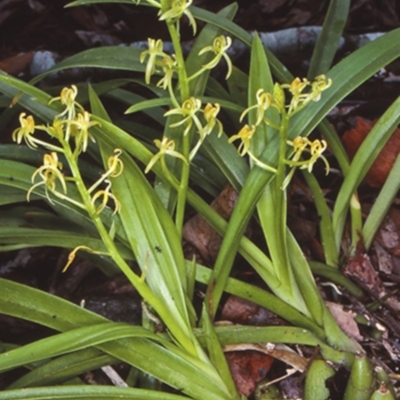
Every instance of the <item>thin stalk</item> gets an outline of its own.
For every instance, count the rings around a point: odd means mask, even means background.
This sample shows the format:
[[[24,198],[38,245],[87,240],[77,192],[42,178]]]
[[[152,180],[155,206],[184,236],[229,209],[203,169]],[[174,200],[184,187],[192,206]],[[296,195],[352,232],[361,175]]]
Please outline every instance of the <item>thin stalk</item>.
[[[185,62],[180,41],[180,34],[175,23],[171,21],[167,21],[167,26],[175,52],[175,56],[177,61],[178,83],[180,92],[181,102],[182,102],[189,98],[190,94],[189,85],[185,63]],[[183,163],[181,169],[180,185],[177,196],[177,203],[175,221],[179,237],[182,237],[187,193],[190,173],[190,167],[189,163]],[[185,159],[189,159],[191,137],[190,132],[182,137],[182,153]]]
[[[287,222],[286,195],[286,191],[282,189],[282,186],[285,178],[286,170],[286,166],[283,161],[285,158],[287,149],[288,121],[286,113],[282,113],[281,125],[279,133],[280,137],[279,158],[280,161],[277,169],[275,183],[275,189],[273,193],[274,201],[274,235],[277,239],[278,246],[272,250],[270,249],[277,276],[283,285],[290,288],[289,258],[287,251],[286,224]]]

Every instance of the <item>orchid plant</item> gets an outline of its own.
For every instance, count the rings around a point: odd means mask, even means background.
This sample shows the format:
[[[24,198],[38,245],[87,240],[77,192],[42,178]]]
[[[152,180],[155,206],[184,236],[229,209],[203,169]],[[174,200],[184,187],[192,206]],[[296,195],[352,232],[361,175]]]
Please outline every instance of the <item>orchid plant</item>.
[[[224,347],[263,342],[316,346],[320,354],[306,373],[305,398],[324,399],[325,380],[334,373],[333,364],[351,367],[354,378],[345,394],[352,400],[361,392],[369,399],[375,389],[371,366],[360,343],[343,332],[327,308],[314,279],[312,266],[287,226],[287,192],[296,170],[302,171],[315,198],[317,211],[322,215],[320,230],[326,261],[321,273],[357,296],[363,293],[339,272],[340,243],[349,206],[355,224],[359,224],[357,207],[350,205],[350,199],[372,159],[349,163],[335,131],[323,118],[343,97],[399,55],[400,30],[393,31],[344,59],[328,71],[341,33],[322,35],[313,57],[311,77],[293,77],[263,45],[257,35],[251,36],[232,22],[237,6],[226,7],[216,15],[194,7],[191,0],[141,0],[137,5],[156,8],[158,19],[167,26],[174,52],[166,53],[162,39],[148,38],[148,49],[115,47],[90,50],[63,61],[46,74],[66,68],[91,65],[90,57],[101,56],[101,67],[126,69],[140,73],[139,81],[158,97],[147,100],[122,88],[128,79],[99,83],[87,88],[73,84],[54,97],[30,84],[0,73],[0,91],[21,106],[20,125],[10,136],[19,145],[24,144],[41,155],[42,164],[33,166],[25,156],[1,153],[0,186],[7,189],[3,203],[46,201],[51,213],[44,207],[40,214],[53,220],[53,229],[12,224],[5,215],[0,240],[6,250],[22,246],[53,245],[70,249],[66,270],[78,255],[90,254],[109,277],[122,271],[143,299],[143,327],[112,322],[49,294],[1,278],[0,310],[10,315],[25,318],[62,333],[19,347],[1,343],[0,372],[23,365],[32,370],[10,385],[0,398],[44,398],[51,393],[62,398],[100,398],[96,387],[84,386],[77,376],[85,370],[124,361],[132,366],[124,394],[138,399],[240,399],[224,355]],[[213,269],[185,260],[181,244],[187,204],[199,211],[224,238]],[[233,293],[270,309],[291,324],[283,327],[249,327],[215,326],[221,299],[224,292]],[[346,175],[335,208],[331,211],[312,172],[318,162],[329,174],[328,146]],[[213,195],[228,181],[240,196],[228,223],[191,188],[192,179]],[[125,126],[111,119],[99,98],[104,94],[128,105],[127,114],[144,112],[162,126],[158,131],[139,123]],[[264,283],[264,290],[230,277],[236,253],[240,253]],[[247,77],[234,66],[228,51],[236,37],[251,48],[250,71]],[[399,101],[392,105],[376,128],[375,144],[381,146],[399,121]],[[180,30],[183,17],[197,34],[197,19],[206,22],[186,58],[182,48]],[[268,251],[264,251],[243,234],[251,217],[257,217]],[[136,377],[142,372],[166,384],[162,393],[142,388]],[[201,313],[197,316],[193,303],[195,281],[207,285]],[[343,7],[331,6],[325,27],[347,15],[349,1],[341,0]],[[209,73],[223,64],[225,84],[218,84]],[[101,387],[111,399],[122,394],[120,388]],[[96,175],[85,163],[84,152],[96,161]],[[69,6],[105,3],[99,0],[77,0]],[[310,139],[309,134],[317,125],[324,138]],[[57,361],[71,368],[49,374]],[[248,93],[245,107],[235,88]],[[74,228],[62,229],[61,220],[73,221]],[[106,2],[135,5],[131,0],[110,0]],[[373,214],[374,220],[382,218],[384,206]],[[367,220],[367,237],[374,233]],[[366,63],[373,50],[376,61]],[[56,387],[55,382],[67,383]]]

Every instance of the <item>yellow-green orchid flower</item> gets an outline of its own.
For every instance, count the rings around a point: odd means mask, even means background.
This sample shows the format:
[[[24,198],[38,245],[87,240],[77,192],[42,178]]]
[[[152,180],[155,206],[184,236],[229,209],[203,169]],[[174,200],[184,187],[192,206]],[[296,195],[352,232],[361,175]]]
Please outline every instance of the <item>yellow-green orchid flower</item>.
[[[327,144],[325,140],[319,140],[317,139],[311,142],[307,137],[298,136],[292,141],[286,142],[290,145],[293,146],[294,152],[292,159],[285,162],[289,165],[300,167],[300,169],[306,169],[311,172],[316,161],[320,158],[324,161],[326,168],[326,173],[329,173],[330,166],[327,160],[322,154],[327,148]],[[305,151],[311,154],[311,156],[308,160],[300,161],[300,159],[304,151]]]
[[[74,128],[71,133],[75,140],[75,153],[76,155],[86,151],[87,149],[89,139],[95,142],[94,138],[89,132],[89,128],[98,125],[98,126],[102,125],[99,122],[90,120],[91,116],[90,112],[84,111],[83,113],[79,113],[74,120],[68,121]]]
[[[148,56],[145,73],[145,80],[146,84],[150,83],[151,76],[156,72],[157,60],[158,57],[164,58],[165,57],[170,57],[163,50],[163,41],[160,39],[156,40],[148,37],[148,49],[142,52],[140,56],[140,63],[143,63]]]
[[[288,110],[289,115],[294,113],[298,111],[311,101],[317,101],[320,99],[322,91],[330,87],[332,83],[331,79],[326,79],[325,75],[318,75],[313,82],[311,82],[305,78],[301,79],[297,77],[289,84],[282,84],[281,87],[283,88],[287,88],[292,95],[292,98]]]
[[[217,117],[218,114],[220,110],[220,105],[216,102],[214,106],[210,103],[206,103],[208,104],[204,107],[203,114],[206,121],[206,125],[202,128],[200,135],[205,136],[212,132],[215,126],[217,125],[218,129],[218,133],[217,133],[219,137],[222,135],[223,131],[223,126],[221,122]]]
[[[117,177],[123,173],[124,165],[120,157],[122,153],[122,150],[118,148],[114,149],[114,154],[109,157],[107,161],[107,165],[108,169],[102,175],[88,190],[89,193],[91,193],[103,182],[109,177],[113,178]]]
[[[187,161],[183,155],[175,150],[175,143],[173,140],[169,140],[165,136],[161,141],[157,139],[153,141],[155,145],[159,150],[151,159],[145,170],[145,173],[148,173],[151,169],[157,162],[159,159],[163,160],[164,156],[167,154],[174,157],[181,159],[186,165]]]
[[[28,146],[33,149],[38,147],[33,136],[32,136],[35,130],[35,122],[33,116],[30,115],[26,117],[26,113],[22,112],[19,117],[20,127],[14,130],[12,134],[12,140],[20,144],[23,139]]]
[[[276,168],[271,167],[260,160],[252,153],[250,149],[251,145],[251,140],[257,128],[254,124],[250,127],[247,123],[239,132],[239,133],[229,138],[228,142],[231,143],[239,138],[241,140],[241,144],[239,145],[238,150],[239,155],[243,157],[247,154],[253,161],[256,165],[264,169],[275,173],[277,172]]]
[[[72,84],[70,88],[64,87],[58,97],[54,97],[49,103],[50,104],[55,101],[60,101],[60,103],[66,107],[64,111],[56,116],[59,118],[67,115],[67,119],[74,119],[75,115],[75,106],[83,112],[83,107],[78,103],[75,100],[77,96],[78,92],[77,86]]]
[[[312,89],[311,94],[312,92],[312,101],[317,101],[320,99],[322,91],[326,90],[328,88],[332,85],[332,81],[330,78],[326,80],[326,76],[323,74],[316,76],[315,79],[311,84]]]
[[[208,134],[209,135],[214,129],[216,125],[218,128],[218,136],[221,136],[223,132],[223,126],[221,122],[216,118],[220,110],[220,106],[217,102],[214,106],[209,102],[205,107],[203,111],[204,119],[206,120],[206,124],[198,131],[200,137],[198,141],[191,151],[189,155],[189,160],[192,160]]]
[[[330,173],[329,172],[330,168],[329,164],[327,160],[322,154],[327,148],[327,144],[325,140],[319,140],[317,139],[311,142],[307,137],[298,136],[292,141],[286,141],[289,145],[293,146],[294,152],[293,157],[289,160],[284,160],[285,163],[292,167],[285,179],[281,188],[285,189],[289,183],[293,175],[296,168],[306,169],[311,173],[314,165],[319,158],[323,160],[326,168],[326,174]],[[304,152],[311,154],[311,157],[307,160],[300,160]]]
[[[177,115],[181,115],[185,118],[177,122],[170,125],[170,127],[177,127],[183,124],[187,123],[186,127],[183,134],[185,135],[189,132],[192,127],[194,123],[199,131],[203,128],[199,118],[196,114],[201,108],[201,101],[195,97],[191,97],[183,102],[182,106],[177,108],[172,109],[166,112],[163,116]]]
[[[160,61],[160,65],[164,73],[164,77],[159,81],[158,82],[156,86],[161,87],[165,90],[172,85],[172,80],[174,72],[176,71],[177,63],[176,59],[167,55]]]
[[[254,134],[256,130],[256,126],[254,125],[250,126],[246,124],[237,134],[230,137],[228,141],[230,143],[231,143],[237,140],[241,140],[241,144],[239,145],[238,150],[239,155],[243,157],[244,156],[250,152],[251,140],[251,139]]]
[[[120,203],[116,197],[111,192],[111,182],[108,180],[104,180],[107,185],[105,189],[99,190],[94,194],[91,200],[92,207],[96,207],[96,215],[98,215],[103,211],[107,204],[110,198],[111,199],[113,200],[115,205],[113,215],[120,211],[121,207]],[[96,202],[99,198],[101,198],[101,202],[100,203],[97,207],[95,206]]]
[[[196,34],[197,28],[196,22],[192,14],[189,9],[190,5],[192,4],[193,0],[172,0],[170,3],[170,9],[162,11],[160,9],[159,16],[160,14],[159,21],[166,20],[179,20],[184,14],[189,19],[189,23],[192,27],[194,36]]]
[[[265,113],[268,108],[273,104],[273,99],[271,93],[265,92],[262,88],[257,91],[256,96],[257,103],[254,105],[249,107],[244,110],[240,117],[240,121],[242,121],[245,115],[249,113],[252,109],[256,109],[256,120],[255,125],[258,126],[265,118]]]
[[[27,193],[27,198],[29,202],[30,195],[35,188],[44,184],[45,188],[46,196],[50,203],[54,204],[50,197],[48,192],[49,190],[55,194],[57,194],[56,185],[57,187],[57,180],[60,183],[64,194],[67,193],[67,188],[65,178],[61,170],[62,168],[62,163],[58,161],[58,156],[56,152],[52,152],[51,154],[45,154],[43,160],[43,165],[38,168],[33,174],[31,179],[33,184],[37,175],[40,175],[41,180],[32,186]]]
[[[68,260],[62,271],[62,272],[66,272],[66,271],[75,259],[76,255],[79,250],[85,250],[93,254],[101,255],[105,255],[109,256],[110,254],[106,252],[102,252],[94,250],[89,247],[84,245],[81,245],[76,247],[69,253],[68,258]]]
[[[232,43],[232,38],[228,37],[222,35],[215,38],[211,46],[207,46],[200,50],[199,55],[201,55],[207,52],[211,52],[215,54],[215,57],[211,61],[201,67],[204,69],[211,69],[215,67],[223,57],[225,59],[227,64],[228,68],[226,79],[228,79],[232,72],[232,62],[230,58],[226,52]]]

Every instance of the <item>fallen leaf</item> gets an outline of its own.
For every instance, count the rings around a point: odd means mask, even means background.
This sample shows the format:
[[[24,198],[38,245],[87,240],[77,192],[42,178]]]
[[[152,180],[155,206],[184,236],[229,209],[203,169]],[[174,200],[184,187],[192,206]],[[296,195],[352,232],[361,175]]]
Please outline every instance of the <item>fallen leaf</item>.
[[[393,271],[392,257],[390,255],[386,250],[375,241],[374,244],[374,249],[377,257],[378,263],[379,271],[387,275],[390,275]]]
[[[205,261],[212,262],[216,259],[222,242],[222,238],[206,220],[202,215],[198,214],[185,223],[183,230],[183,238],[191,245],[197,249],[201,256]],[[229,219],[237,200],[238,195],[234,188],[230,185],[226,185],[225,187],[215,200],[211,203],[211,207],[221,215],[225,219]]]
[[[260,352],[253,350],[247,350],[243,351],[237,351],[229,352],[225,354],[230,370],[233,379],[237,390],[239,394],[248,397],[255,391],[258,382],[265,378],[273,362],[273,358]]]
[[[400,234],[399,236],[400,228],[400,213],[398,209],[394,207],[390,208],[379,229],[375,237],[375,241],[393,256],[400,257]]]
[[[226,301],[221,311],[220,319],[229,321],[237,324],[265,326],[269,325],[283,325],[283,321],[278,318],[274,313],[254,303],[239,297],[232,295],[230,295]]]
[[[384,304],[396,312],[400,312],[400,301],[396,298],[392,296],[386,291],[380,278],[377,272],[374,268],[368,255],[359,251],[355,256],[349,259],[343,270],[343,273],[358,283],[362,288],[368,292],[375,298],[380,300]]]
[[[0,61],[0,69],[8,74],[13,76],[17,76],[21,73],[25,71],[31,62],[34,54],[34,51],[24,53],[20,53],[16,55]]]
[[[300,355],[296,353],[293,349],[286,345],[281,343],[270,343],[246,343],[229,345],[225,345],[223,348],[224,352],[232,352],[254,350],[272,357],[287,364],[292,367],[297,371],[304,372],[307,368],[309,360]]]
[[[358,341],[364,340],[360,333],[358,326],[354,319],[357,314],[350,310],[345,311],[343,305],[341,304],[330,302],[326,302],[327,306],[340,328],[350,337]]]
[[[348,260],[343,270],[344,274],[356,281],[361,287],[377,298],[381,297],[384,292],[383,284],[374,268],[368,255],[369,254],[363,253],[358,251],[356,255]]]
[[[400,152],[400,129],[397,127],[377,157],[366,175],[366,182],[373,187],[381,187],[386,180],[389,173],[392,168],[395,161]],[[357,117],[357,123],[355,128],[350,130],[346,131],[342,137],[342,142],[351,160],[354,157],[361,144],[377,121],[377,120],[370,122],[360,117]]]

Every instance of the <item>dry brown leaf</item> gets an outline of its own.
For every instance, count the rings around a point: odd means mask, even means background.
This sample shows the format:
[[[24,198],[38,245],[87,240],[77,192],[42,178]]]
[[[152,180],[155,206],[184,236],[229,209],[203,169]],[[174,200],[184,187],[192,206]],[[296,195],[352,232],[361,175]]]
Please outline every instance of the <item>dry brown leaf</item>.
[[[186,241],[197,249],[203,259],[209,262],[215,261],[219,251],[222,240],[221,236],[217,233],[205,219],[204,217],[198,214],[185,223],[183,230],[183,236]],[[212,208],[225,219],[229,219],[237,200],[238,195],[234,188],[230,185],[226,185],[222,192],[219,195],[211,204]]]
[[[259,306],[254,303],[248,301],[239,297],[231,295],[227,300],[224,305],[221,313],[220,320],[227,320],[233,322],[233,323],[246,324],[250,317],[258,312]]]
[[[388,275],[392,274],[393,270],[392,258],[390,254],[381,246],[375,240],[374,244],[374,248],[378,261],[378,263],[379,271],[387,275]]]
[[[272,325],[280,325],[284,323],[274,313],[254,303],[239,297],[232,295],[230,295],[226,301],[221,311],[220,319],[229,321],[237,324],[248,325],[259,325],[263,326]]]
[[[375,187],[381,187],[385,181],[400,151],[400,129],[396,129],[391,136],[371,167],[366,176],[366,180],[369,185]],[[375,124],[377,120],[370,122],[358,116],[356,128],[346,131],[342,138],[343,143],[350,158],[352,159],[360,146],[372,128]]]
[[[345,266],[343,271],[347,276],[351,278],[355,281],[364,289],[371,293],[374,297],[379,298],[384,292],[383,285],[369,258],[368,254],[362,253],[358,251],[354,257],[350,258]]]
[[[33,51],[24,53],[20,53],[16,55],[0,61],[0,69],[8,74],[13,76],[17,76],[21,73],[28,67],[32,60],[34,53]]]
[[[225,345],[223,348],[224,352],[232,352],[254,350],[262,353],[272,357],[289,365],[295,369],[296,371],[303,372],[305,371],[308,365],[308,360],[296,353],[293,349],[286,345],[281,343],[241,343],[243,344]]]
[[[358,341],[364,340],[360,333],[358,326],[354,319],[356,315],[356,313],[350,310],[346,311],[344,310],[343,305],[331,302],[326,302],[326,304],[331,313],[341,329],[349,336],[354,339]]]
[[[379,299],[387,306],[396,312],[400,312],[400,301],[393,296],[389,296],[383,285],[383,284],[377,272],[374,268],[368,255],[364,253],[357,252],[356,256],[348,260],[343,271],[344,273],[355,281],[365,290],[371,294],[374,298]]]
[[[248,397],[255,391],[257,385],[267,374],[273,362],[273,358],[258,351],[250,350],[238,351],[229,352],[225,354],[236,388],[239,394]]]
[[[375,237],[375,239],[379,244],[381,246],[392,255],[400,257],[400,211],[396,208],[392,207],[388,212],[379,229]]]

